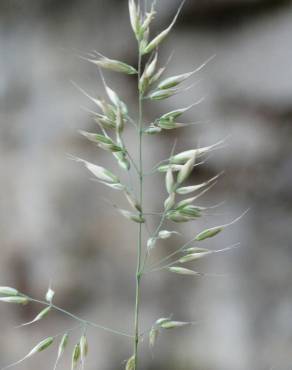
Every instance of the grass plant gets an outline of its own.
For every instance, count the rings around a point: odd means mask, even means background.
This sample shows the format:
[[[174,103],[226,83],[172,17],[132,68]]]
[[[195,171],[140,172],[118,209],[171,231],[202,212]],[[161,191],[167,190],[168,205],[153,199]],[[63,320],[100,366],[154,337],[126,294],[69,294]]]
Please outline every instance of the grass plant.
[[[187,222],[193,222],[207,214],[208,208],[197,205],[197,200],[214,186],[221,173],[199,184],[186,185],[195,167],[203,163],[206,156],[211,152],[221,147],[222,141],[207,146],[190,148],[178,153],[173,148],[168,159],[159,162],[149,173],[157,173],[165,177],[166,198],[162,202],[162,209],[158,224],[145,244],[145,227],[154,213],[145,213],[144,190],[147,157],[144,150],[144,136],[158,135],[163,131],[180,129],[192,124],[181,122],[181,117],[188,111],[194,108],[200,101],[188,106],[165,113],[149,124],[145,123],[143,111],[145,102],[164,100],[185,90],[183,83],[199,72],[206,64],[206,62],[192,71],[164,78],[166,66],[159,67],[159,49],[174,27],[183,6],[184,0],[169,25],[156,36],[150,39],[150,27],[156,15],[155,1],[148,10],[134,0],[129,0],[130,23],[137,43],[137,66],[132,66],[124,62],[106,57],[99,53],[93,52],[80,56],[98,67],[104,86],[106,98],[102,99],[93,97],[78,87],[90,100],[98,110],[92,111],[92,116],[98,127],[98,132],[79,131],[83,136],[100,148],[111,154],[121,171],[135,174],[139,188],[134,190],[130,183],[123,182],[117,169],[114,173],[101,165],[92,163],[80,158],[71,157],[83,165],[101,184],[121,193],[127,200],[129,205],[129,209],[115,208],[122,216],[137,224],[138,236],[136,248],[137,260],[135,277],[136,285],[133,320],[134,324],[134,333],[126,333],[82,318],[54,304],[55,291],[49,288],[44,299],[36,299],[9,287],[0,286],[0,302],[24,305],[31,303],[36,303],[44,307],[37,316],[23,325],[32,325],[44,319],[54,310],[69,317],[76,322],[76,326],[54,336],[43,339],[22,359],[6,367],[11,367],[51,347],[57,342],[57,352],[54,369],[56,370],[65,350],[71,345],[69,341],[71,332],[81,328],[82,334],[77,344],[71,346],[72,356],[71,369],[84,368],[88,349],[86,330],[91,327],[125,337],[133,346],[125,366],[126,370],[141,370],[140,353],[140,346],[142,339],[148,336],[150,347],[155,346],[158,337],[161,332],[195,324],[191,321],[179,321],[169,317],[154,318],[152,328],[142,329],[140,310],[141,294],[141,282],[149,273],[166,271],[179,275],[188,275],[191,279],[209,275],[198,271],[189,265],[200,259],[239,246],[235,245],[217,250],[210,250],[205,247],[204,241],[214,237],[233,224],[238,218],[229,223],[205,229],[199,232],[190,240],[184,243],[173,252],[154,262],[148,259],[158,243],[179,234],[173,226]],[[107,84],[102,71],[104,69],[125,74],[137,80],[137,102],[138,118],[133,118],[121,96]],[[126,129],[136,131],[138,155],[131,154],[125,143],[124,137]]]

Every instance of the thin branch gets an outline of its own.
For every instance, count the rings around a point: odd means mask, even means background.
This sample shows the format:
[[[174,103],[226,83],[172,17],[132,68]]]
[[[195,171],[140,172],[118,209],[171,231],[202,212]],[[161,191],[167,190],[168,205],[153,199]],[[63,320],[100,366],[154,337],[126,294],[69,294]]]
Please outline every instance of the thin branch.
[[[126,153],[128,156],[136,171],[138,175],[140,175],[140,171],[137,164],[136,163],[129,151],[127,149]]]
[[[231,250],[240,247],[240,243],[235,243],[235,244],[219,250],[209,251],[209,255],[216,254],[214,253],[219,253]],[[148,270],[146,273],[156,272],[167,268],[172,266],[180,262],[180,259],[178,259],[166,265],[161,267]],[[185,245],[184,246],[180,248],[176,251],[170,255],[166,258],[164,259],[167,260],[181,252],[183,252]],[[163,260],[161,260],[159,264],[161,264]],[[207,274],[201,273],[204,275],[206,275]],[[207,275],[211,276],[211,274],[209,274]],[[216,276],[219,274],[215,274]]]
[[[45,301],[39,300],[29,297],[28,296],[29,301],[37,303],[42,305],[49,306],[58,311],[68,316],[84,325],[88,325],[108,332],[122,336],[127,336],[125,337],[133,338],[133,336],[121,331],[120,331],[94,323],[94,322],[83,319],[53,304],[51,304]]]

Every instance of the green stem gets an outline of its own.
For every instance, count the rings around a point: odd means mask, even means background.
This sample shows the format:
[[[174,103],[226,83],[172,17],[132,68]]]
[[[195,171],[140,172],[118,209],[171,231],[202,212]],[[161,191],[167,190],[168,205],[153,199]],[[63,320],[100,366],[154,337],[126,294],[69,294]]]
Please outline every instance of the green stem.
[[[108,332],[122,336],[128,337],[129,338],[133,338],[133,336],[123,332],[113,329],[103,326],[87,320],[85,320],[61,308],[53,304],[51,304],[45,301],[39,300],[30,297],[26,297],[30,300],[29,301],[37,303],[43,305],[48,306],[55,310],[60,312],[68,316],[84,325],[88,325]]]
[[[135,370],[138,370],[138,361],[139,333],[139,318],[140,298],[141,276],[142,278],[141,269],[142,243],[142,224],[139,224],[139,231],[137,249],[137,256],[136,279],[136,297],[135,301],[134,338],[134,352]],[[141,216],[143,216],[143,147],[142,149],[143,141],[143,129],[142,125],[143,113],[143,107],[142,100],[143,102],[143,97],[139,89],[139,83],[141,75],[141,65],[142,57],[139,49],[138,74],[138,80],[139,102],[139,119],[138,123],[139,143],[139,200],[142,211],[140,213]]]

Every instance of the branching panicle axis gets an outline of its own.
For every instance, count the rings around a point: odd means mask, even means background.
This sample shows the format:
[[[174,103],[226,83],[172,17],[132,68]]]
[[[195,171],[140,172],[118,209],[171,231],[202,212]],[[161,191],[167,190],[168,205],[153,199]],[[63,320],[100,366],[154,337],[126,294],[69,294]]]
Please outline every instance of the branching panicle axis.
[[[132,66],[125,62],[110,58],[96,52],[79,56],[99,69],[105,92],[105,99],[95,98],[74,83],[78,90],[87,97],[94,106],[93,110],[88,110],[93,120],[98,126],[98,132],[80,131],[81,135],[111,156],[116,166],[113,170],[77,157],[69,157],[85,167],[98,182],[121,194],[128,201],[128,209],[113,207],[120,215],[137,224],[138,234],[136,248],[137,259],[135,277],[134,329],[132,333],[98,324],[93,321],[84,319],[56,305],[54,300],[55,293],[50,285],[44,299],[36,299],[28,296],[11,287],[0,286],[0,302],[10,303],[22,305],[32,303],[42,306],[40,312],[24,325],[33,325],[49,316],[52,311],[56,311],[78,323],[64,332],[43,339],[22,359],[6,367],[11,367],[48,348],[58,339],[58,347],[54,370],[58,367],[64,353],[70,346],[71,333],[76,330],[80,330],[80,340],[71,347],[71,369],[84,369],[88,352],[90,348],[86,335],[88,329],[93,328],[129,339],[132,351],[126,363],[125,370],[141,370],[140,348],[146,335],[149,339],[149,346],[154,347],[159,336],[168,330],[195,325],[197,320],[181,321],[175,320],[167,314],[159,318],[153,318],[153,323],[150,328],[142,330],[142,319],[140,314],[141,294],[141,280],[151,273],[167,272],[179,275],[187,275],[193,278],[220,275],[200,272],[190,265],[201,259],[238,247],[238,243],[215,250],[207,249],[206,243],[239,220],[245,213],[229,222],[197,230],[188,242],[179,242],[177,249],[155,261],[155,247],[163,240],[182,237],[174,225],[187,222],[193,222],[208,215],[208,210],[215,207],[203,207],[197,204],[198,199],[207,193],[217,182],[222,172],[198,184],[187,184],[197,166],[203,165],[209,153],[222,147],[223,140],[200,147],[192,147],[177,153],[174,145],[167,159],[159,162],[150,172],[145,170],[147,157],[143,151],[144,136],[158,135],[163,131],[181,129],[193,126],[193,122],[182,122],[184,114],[197,106],[203,99],[182,108],[176,108],[156,118],[150,123],[144,122],[143,107],[145,99],[149,102],[164,100],[186,90],[184,83],[195,76],[213,57],[197,67],[174,76],[164,77],[166,66],[160,66],[158,49],[174,27],[185,1],[184,0],[169,25],[156,36],[150,38],[150,27],[156,15],[155,0],[150,8],[140,6],[136,0],[129,0],[130,23],[138,45],[137,66]],[[121,73],[137,79],[137,119],[133,118],[124,100],[112,87],[108,86],[102,70]],[[149,210],[144,201],[144,181],[146,176],[162,175],[165,180],[164,198],[159,210]],[[127,129],[136,131],[137,155],[133,155],[127,147],[124,138]],[[153,230],[149,232],[148,217],[156,217],[157,223]],[[143,231],[145,227],[150,236],[144,244]],[[122,180],[121,172],[128,173],[129,183]],[[132,179],[135,175],[139,189],[134,188]]]

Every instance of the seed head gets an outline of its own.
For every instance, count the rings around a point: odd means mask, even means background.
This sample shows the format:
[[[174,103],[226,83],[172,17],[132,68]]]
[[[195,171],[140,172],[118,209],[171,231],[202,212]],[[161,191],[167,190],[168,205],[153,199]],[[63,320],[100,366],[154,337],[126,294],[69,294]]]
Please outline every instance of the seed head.
[[[179,259],[180,264],[181,263],[185,263],[196,260],[200,259],[210,254],[211,252],[207,251],[209,252],[203,252],[199,253],[189,254]]]
[[[23,327],[21,326],[27,326],[36,322],[39,321],[47,316],[51,310],[51,309],[50,305],[49,307],[44,308],[32,321],[25,323],[19,326]]]
[[[119,211],[124,217],[133,221],[137,223],[144,223],[145,221],[144,217],[142,215],[133,213],[123,209],[119,209]]]
[[[81,339],[80,340],[80,353],[81,359],[83,362],[86,357],[88,353],[88,343],[87,339],[85,335],[82,335]]]
[[[126,364],[125,370],[135,370],[135,357],[133,356],[129,358]]]
[[[52,303],[53,297],[54,299],[55,292],[50,288],[49,288],[46,294],[45,298],[47,302]]]
[[[59,345],[58,350],[58,358],[60,358],[63,354],[67,346],[69,338],[69,335],[66,333],[65,333],[62,338]]]
[[[214,237],[215,236],[219,233],[225,228],[221,227],[215,227],[213,228],[207,229],[200,233],[196,236],[195,240],[200,241],[204,240],[208,238]]]
[[[117,72],[119,72],[131,75],[133,74],[137,74],[137,70],[133,67],[123,62],[117,60],[111,59],[104,57],[97,59],[83,58],[94,64],[100,67],[111,70]]]
[[[172,170],[171,169],[170,167],[167,171],[166,176],[166,188],[168,193],[170,194],[174,191],[173,190],[175,183]]]
[[[184,0],[178,10],[173,20],[170,25],[153,39],[142,51],[143,54],[147,54],[151,52],[153,50],[158,47],[158,45],[162,43],[162,42],[167,36],[170,32],[174,25],[184,4],[185,0]]]
[[[163,90],[157,89],[151,92],[150,93],[148,96],[149,99],[159,101],[159,100],[163,100],[173,96],[174,95],[178,92],[178,89],[172,88]]]
[[[161,328],[166,329],[172,329],[181,327],[189,325],[191,323],[186,322],[174,321],[168,321],[166,322],[165,322],[161,324]]]
[[[164,205],[165,210],[168,211],[174,206],[175,202],[175,193],[173,193],[175,192],[171,193],[167,199],[165,200]]]
[[[26,357],[26,358],[30,357],[39,352],[41,352],[48,348],[53,343],[54,339],[53,337],[48,337],[35,346]]]
[[[154,248],[155,244],[156,244],[156,240],[158,240],[154,237],[150,238],[149,238],[147,242],[147,248],[150,249]]]
[[[73,370],[77,369],[78,363],[80,359],[80,345],[79,343],[75,345],[72,356],[71,370]]]
[[[150,348],[153,348],[155,346],[159,333],[159,331],[156,326],[152,327],[149,333],[149,344]]]
[[[140,28],[141,26],[140,15],[140,11],[135,2],[135,0],[129,0],[129,8],[130,20],[132,28],[137,39],[139,39]]]
[[[151,127],[150,125],[147,129],[146,128],[144,132],[149,135],[151,135],[159,133],[163,130],[159,127],[152,125]]]
[[[0,286],[0,296],[17,296],[19,293],[16,289],[9,287],[2,286],[1,288]]]
[[[186,180],[189,176],[193,170],[196,158],[196,153],[194,153],[189,160],[185,163],[181,169],[178,174],[177,181],[180,184]]]
[[[28,303],[29,301],[28,297],[22,296],[6,296],[4,297],[0,297],[0,301],[2,302],[9,303],[23,304],[24,305]]]
[[[179,233],[175,231],[161,230],[158,235],[159,238],[162,239],[167,239],[173,235],[173,234],[177,234]]]
[[[168,267],[168,270],[177,274],[183,275],[200,276],[201,276],[201,273],[188,269],[180,267],[172,266],[174,267]]]

